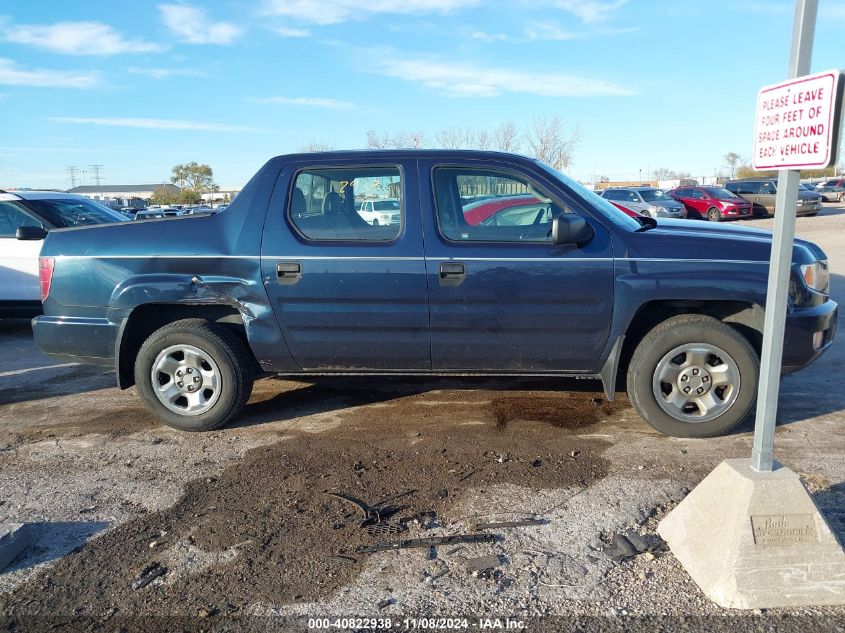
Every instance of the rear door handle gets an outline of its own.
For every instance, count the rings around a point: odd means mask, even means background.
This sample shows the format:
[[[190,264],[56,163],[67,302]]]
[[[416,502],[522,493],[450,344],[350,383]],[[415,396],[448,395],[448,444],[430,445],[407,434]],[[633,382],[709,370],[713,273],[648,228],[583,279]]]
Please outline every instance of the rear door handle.
[[[300,262],[277,262],[277,281],[281,284],[294,284],[302,277],[302,268]]]
[[[439,272],[440,286],[458,286],[466,279],[466,264],[459,262],[441,262]]]

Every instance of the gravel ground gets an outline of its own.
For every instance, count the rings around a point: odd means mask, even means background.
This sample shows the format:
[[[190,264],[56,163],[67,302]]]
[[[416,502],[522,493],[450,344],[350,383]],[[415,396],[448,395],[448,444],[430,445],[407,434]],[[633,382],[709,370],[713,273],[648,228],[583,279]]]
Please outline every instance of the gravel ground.
[[[182,434],[157,424],[141,406],[134,389],[123,392],[113,388],[113,376],[93,367],[59,365],[37,353],[25,322],[0,322],[0,519],[33,523],[36,544],[0,575],[0,622],[6,630],[73,629],[186,630],[307,628],[307,616],[454,616],[522,619],[533,630],[844,630],[845,608],[728,612],[708,602],[669,552],[661,549],[618,563],[601,552],[615,534],[626,529],[654,535],[657,522],[723,458],[748,456],[751,437],[748,427],[723,438],[684,441],[658,435],[635,415],[623,395],[613,404],[604,403],[595,383],[570,381],[337,379],[323,384],[272,379],[260,381],[244,416],[235,425],[207,434]],[[840,539],[845,537],[845,432],[845,395],[838,387],[845,351],[840,343],[810,368],[783,379],[776,446],[778,459],[802,474]],[[543,518],[541,525],[493,530],[495,542],[362,554],[355,547],[390,540],[466,533],[476,521],[504,521]],[[819,242],[829,254],[832,271],[845,270],[844,209],[829,207],[817,218],[798,218],[798,235]],[[388,526],[406,525],[404,533],[372,535],[360,527],[361,511],[326,492],[348,494],[381,508]],[[141,571],[154,562],[168,571],[139,590],[131,587]],[[498,566],[480,574],[469,570],[473,557],[498,555]],[[840,303],[845,296],[843,277],[833,274],[833,295]],[[755,220],[747,224],[770,228],[772,220]],[[420,520],[409,520],[422,511],[434,511]]]

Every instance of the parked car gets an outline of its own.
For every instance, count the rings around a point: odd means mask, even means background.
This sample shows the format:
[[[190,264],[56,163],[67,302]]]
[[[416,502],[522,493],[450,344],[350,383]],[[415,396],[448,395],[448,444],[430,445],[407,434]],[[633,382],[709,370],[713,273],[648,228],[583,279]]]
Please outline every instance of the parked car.
[[[0,318],[30,317],[41,313],[39,281],[39,254],[44,237],[53,229],[114,222],[123,222],[127,220],[126,216],[99,203],[78,195],[52,191],[0,191]]]
[[[370,200],[362,202],[358,211],[359,216],[368,223],[374,226],[396,224],[400,222],[400,203],[398,199],[392,198],[383,198],[385,199]]]
[[[845,185],[829,185],[826,183],[822,183],[815,188],[809,189],[821,195],[823,202],[842,202],[845,198]]]
[[[647,216],[654,217],[685,218],[687,214],[684,205],[668,196],[664,191],[651,187],[615,187],[604,190],[600,195],[607,200],[621,203],[628,208]]]
[[[845,188],[845,177],[839,177],[830,179],[821,183],[817,186],[828,187],[840,187]]]
[[[622,204],[615,201],[609,201],[613,206],[621,211],[625,214],[632,218],[643,217],[643,215],[634,210],[630,209]]]
[[[535,196],[530,194],[520,194],[516,195],[494,196],[485,196],[481,198],[476,198],[462,204],[465,221],[472,226],[483,224],[487,225],[510,221],[524,224],[523,214],[529,215],[532,222],[538,215],[543,210],[548,206],[549,202],[543,202]]]
[[[199,206],[195,207],[192,207],[188,209],[185,209],[177,213],[180,215],[192,215],[204,213],[213,213],[216,211],[212,208],[207,206]]]
[[[773,215],[775,211],[777,187],[777,178],[763,178],[761,179],[752,179],[732,180],[725,183],[725,189],[747,200],[752,203],[755,215],[764,216]],[[814,192],[799,190],[796,211],[797,216],[815,216],[822,207],[821,195]]]
[[[656,429],[675,436],[700,437],[723,433],[745,419],[755,404],[772,235],[769,231],[718,224],[703,227],[675,219],[630,218],[570,178],[533,159],[512,154],[450,150],[399,150],[314,153],[279,156],[266,163],[224,213],[177,218],[163,232],[158,222],[136,222],[49,233],[41,257],[44,314],[32,323],[36,342],[47,354],[116,368],[119,387],[135,386],[152,413],[174,428],[197,431],[219,427],[242,411],[258,375],[533,375],[599,378],[611,400],[620,376],[626,376],[628,396],[636,411]],[[783,349],[783,371],[795,371],[813,361],[833,344],[838,307],[830,298],[827,255],[815,244],[797,238],[792,254],[790,294]],[[523,213],[520,223],[470,224],[459,192],[472,188],[473,192],[528,191],[551,210],[541,218]],[[400,193],[400,222],[374,226],[360,216],[355,191],[376,191],[388,184]]]
[[[157,209],[150,209],[136,213],[134,217],[135,220],[139,220],[160,219],[170,217],[174,217],[182,214],[182,212],[174,208],[161,208]]]
[[[716,222],[726,219],[737,219],[750,217],[752,213],[752,204],[746,200],[721,187],[709,186],[691,186],[689,187],[681,187],[668,191],[667,195],[682,203],[686,207],[689,217],[696,217]]]

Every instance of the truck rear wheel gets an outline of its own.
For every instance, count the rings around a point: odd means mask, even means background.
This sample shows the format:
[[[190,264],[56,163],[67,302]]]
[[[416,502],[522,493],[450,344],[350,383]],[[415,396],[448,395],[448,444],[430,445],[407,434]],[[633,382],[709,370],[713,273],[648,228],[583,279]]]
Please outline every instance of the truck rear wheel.
[[[645,336],[636,349],[629,365],[627,379],[627,392],[636,412],[657,430],[674,437],[709,437],[723,434],[736,426],[746,418],[755,402],[759,375],[759,358],[752,345],[736,330],[716,319],[705,315],[680,315],[664,321]]]
[[[136,358],[134,371],[137,388],[146,406],[167,425],[185,431],[206,431],[220,427],[237,415],[243,408],[251,393],[253,382],[251,358],[243,342],[232,332],[225,327],[202,319],[184,319],[169,324],[154,332],[142,345]]]

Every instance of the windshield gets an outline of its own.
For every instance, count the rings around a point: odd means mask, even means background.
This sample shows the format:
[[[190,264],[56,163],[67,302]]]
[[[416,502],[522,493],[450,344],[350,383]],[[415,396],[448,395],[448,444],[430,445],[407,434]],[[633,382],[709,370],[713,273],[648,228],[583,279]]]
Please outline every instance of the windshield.
[[[644,200],[648,202],[657,201],[667,201],[671,199],[661,190],[657,189],[647,189],[645,190],[638,190]]]
[[[635,231],[643,227],[638,221],[627,215],[611,204],[611,202],[605,199],[564,174],[556,170],[540,161],[536,161],[540,167],[580,197],[590,206],[597,209],[610,221],[631,231]]]
[[[398,211],[400,209],[400,205],[398,200],[385,200],[381,201],[374,201],[374,209],[377,211],[390,210],[394,210]]]
[[[77,198],[71,199],[48,199],[26,200],[22,203],[49,222],[53,227],[60,228],[128,221],[127,217],[96,202]]]
[[[705,193],[714,198],[721,200],[726,200],[740,197],[723,188],[719,187],[706,187],[702,189]]]

